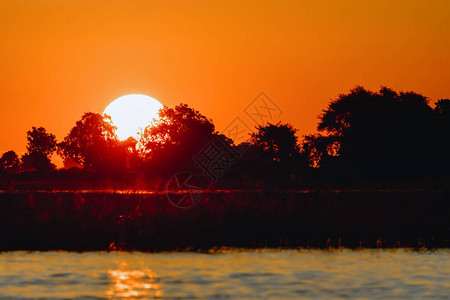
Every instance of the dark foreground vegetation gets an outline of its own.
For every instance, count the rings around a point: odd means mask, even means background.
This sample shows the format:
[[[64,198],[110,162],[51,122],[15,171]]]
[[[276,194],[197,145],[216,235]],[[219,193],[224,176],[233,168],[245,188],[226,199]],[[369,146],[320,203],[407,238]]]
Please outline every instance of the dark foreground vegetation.
[[[333,100],[320,116],[317,134],[298,137],[297,129],[287,123],[259,124],[246,142],[236,144],[231,138],[217,132],[212,120],[184,104],[161,110],[159,121],[143,130],[137,139],[119,141],[109,117],[93,113],[85,113],[61,142],[43,127],[33,127],[27,134],[27,153],[20,157],[13,151],[5,152],[0,159],[0,241],[0,250],[25,249],[68,249],[72,250],[137,249],[147,250],[206,249],[225,246],[240,247],[399,247],[449,247],[450,153],[450,99],[442,99],[431,105],[428,98],[413,92],[398,92],[382,87],[378,93],[357,87]],[[195,179],[194,183],[175,187],[199,195],[200,201],[192,208],[180,208],[169,201],[166,193],[180,172]],[[49,158],[56,153],[65,160],[65,168],[57,170]],[[154,192],[137,193],[141,190]],[[99,192],[106,189],[112,192]]]
[[[151,251],[174,250],[206,250],[224,247],[308,247],[313,248],[346,247],[354,248],[365,247],[395,247],[436,248],[449,246],[448,233],[449,224],[448,203],[449,191],[390,190],[386,191],[294,191],[274,192],[242,191],[200,192],[198,205],[191,209],[180,209],[169,203],[166,193],[152,193],[58,192],[21,192],[0,194],[0,250],[40,250],[61,249],[78,251],[93,250],[138,250]]]

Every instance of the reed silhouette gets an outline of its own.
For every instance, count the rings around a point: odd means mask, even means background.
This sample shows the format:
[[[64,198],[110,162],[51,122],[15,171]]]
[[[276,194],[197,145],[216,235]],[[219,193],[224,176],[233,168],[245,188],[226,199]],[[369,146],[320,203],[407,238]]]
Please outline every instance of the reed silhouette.
[[[365,247],[403,247],[426,248],[448,247],[448,192],[433,190],[418,192],[414,190],[368,191],[323,191],[306,192],[284,191],[241,191],[201,192],[198,204],[190,209],[180,209],[171,204],[163,193],[63,192],[20,192],[12,194],[0,193],[0,250],[38,250],[61,249],[81,251],[86,250],[136,250],[153,251],[187,249],[201,249],[206,250],[221,247],[309,247],[313,248],[344,247],[354,248]]]

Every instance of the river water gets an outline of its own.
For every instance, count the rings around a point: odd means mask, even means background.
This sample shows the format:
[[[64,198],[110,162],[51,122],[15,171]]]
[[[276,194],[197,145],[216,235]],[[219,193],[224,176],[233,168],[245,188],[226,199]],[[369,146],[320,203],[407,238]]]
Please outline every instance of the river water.
[[[234,249],[207,254],[182,252],[154,253],[126,252],[87,252],[83,253],[61,252],[0,252],[0,298],[16,299],[37,298],[65,299],[90,298],[113,299],[124,298],[137,299],[141,298],[160,299],[424,299],[448,299],[450,292],[450,249],[443,249],[431,252],[419,252],[402,249],[390,250],[244,250]]]

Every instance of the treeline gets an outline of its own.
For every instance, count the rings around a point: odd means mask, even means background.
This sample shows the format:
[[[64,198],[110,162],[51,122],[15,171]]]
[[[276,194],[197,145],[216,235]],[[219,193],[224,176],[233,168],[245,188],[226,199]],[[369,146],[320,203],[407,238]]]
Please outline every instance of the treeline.
[[[266,124],[258,126],[247,142],[237,145],[229,138],[216,131],[213,121],[187,105],[181,104],[173,108],[164,107],[160,112],[159,122],[144,129],[137,139],[119,140],[109,117],[94,113],[85,113],[62,141],[58,142],[55,136],[42,127],[33,127],[27,134],[27,151],[21,158],[13,151],[5,152],[0,159],[0,172],[6,187],[15,181],[46,179],[88,180],[121,182],[129,187],[151,182],[158,188],[177,172],[190,172],[207,182],[218,185],[228,182],[240,186],[251,186],[256,182],[296,182],[313,179],[342,180],[449,179],[450,157],[449,153],[450,139],[450,99],[439,100],[431,108],[428,97],[412,92],[399,92],[383,87],[377,93],[358,86],[348,93],[340,95],[330,102],[319,118],[318,133],[297,138],[297,129],[287,123]],[[64,159],[66,169],[58,170],[51,162],[51,157],[55,152]]]

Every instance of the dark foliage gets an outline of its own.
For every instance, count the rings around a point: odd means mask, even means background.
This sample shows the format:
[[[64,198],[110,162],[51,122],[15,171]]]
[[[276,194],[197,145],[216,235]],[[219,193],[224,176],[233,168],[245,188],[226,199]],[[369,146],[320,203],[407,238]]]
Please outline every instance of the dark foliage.
[[[46,129],[42,127],[37,128],[32,126],[32,130],[27,132],[27,140],[28,142],[26,148],[28,152],[21,157],[23,170],[35,170],[41,173],[46,173],[50,172],[55,169],[55,165],[51,164],[51,156],[56,150],[57,144],[55,134],[47,133]]]
[[[279,192],[239,191],[204,192],[197,206],[191,209],[178,209],[168,201],[165,193],[126,193],[76,192],[0,194],[0,250],[38,250],[61,249],[80,251],[93,250],[141,250],[152,251],[190,249],[201,249],[205,250],[223,247],[298,247],[317,248],[340,247],[361,248],[427,247],[431,248],[448,247],[448,191],[429,191],[422,193],[395,190],[395,191],[329,192],[325,191],[301,193],[291,191]]]
[[[131,188],[136,185],[160,188],[169,177],[180,171],[200,172],[195,158],[210,141],[220,137],[223,142],[240,154],[236,161],[226,168],[226,173],[221,174],[216,186],[245,187],[269,186],[278,181],[283,188],[281,181],[290,181],[289,188],[294,187],[296,182],[313,179],[348,180],[388,180],[448,178],[450,166],[450,136],[450,99],[437,100],[434,110],[429,104],[429,98],[413,92],[397,92],[383,86],[377,93],[356,85],[355,88],[331,101],[319,118],[318,133],[304,136],[299,142],[296,130],[290,123],[265,124],[258,126],[248,142],[235,146],[231,140],[215,131],[213,121],[184,103],[173,108],[165,107],[161,110],[159,120],[142,131],[138,140],[131,138],[126,141],[119,141],[109,117],[94,113],[85,113],[61,143],[56,147],[68,166],[82,166],[86,172],[97,172],[98,178],[125,182]],[[54,167],[50,162],[50,156],[55,150],[56,143],[55,136],[40,128],[34,128],[27,133],[28,142],[27,153],[22,158],[22,169],[26,171],[35,170],[39,173],[52,171]],[[5,154],[1,168],[15,174],[17,169],[17,160]]]
[[[144,129],[142,133],[139,141],[141,153],[145,160],[148,170],[154,174],[155,171],[160,173],[171,174],[179,170],[189,167],[193,163],[193,158],[213,137],[216,134],[213,122],[198,111],[189,107],[185,104],[181,104],[172,108],[165,106],[159,113],[159,119],[157,123]]]
[[[328,107],[320,117],[318,129],[323,134],[304,137],[303,150],[310,159],[310,164],[321,166],[326,176],[346,178],[429,178],[438,173],[438,162],[435,158],[436,152],[440,147],[442,137],[437,133],[442,130],[436,117],[436,113],[428,104],[428,98],[413,92],[399,93],[387,88],[382,88],[376,93],[358,86],[346,94],[339,95],[337,99],[331,101]],[[445,102],[436,109],[442,114],[441,119],[445,119]]]
[[[85,168],[96,172],[104,178],[110,178],[120,180],[127,178],[126,169],[135,156],[136,141],[132,138],[122,142],[118,140],[115,132],[116,128],[112,124],[109,116],[104,116],[94,113],[85,113],[82,117],[71,130],[69,134],[65,137],[64,141],[58,144],[58,151],[61,156],[66,159],[70,159],[84,166]]]
[[[20,168],[20,160],[18,156],[15,152],[11,150],[4,153],[3,154],[0,159],[0,172],[5,173],[14,174],[19,172]]]
[[[270,173],[265,176],[281,179],[288,179],[296,172],[298,172],[302,164],[301,161],[300,150],[296,133],[297,130],[289,123],[285,124],[279,122],[276,124],[269,123],[263,126],[260,125],[256,127],[257,131],[251,134],[250,151],[254,151],[253,161],[252,163],[254,167],[258,168],[257,165],[263,167],[260,174]],[[248,164],[247,168],[252,168],[252,166]],[[247,155],[244,159],[249,158]]]

